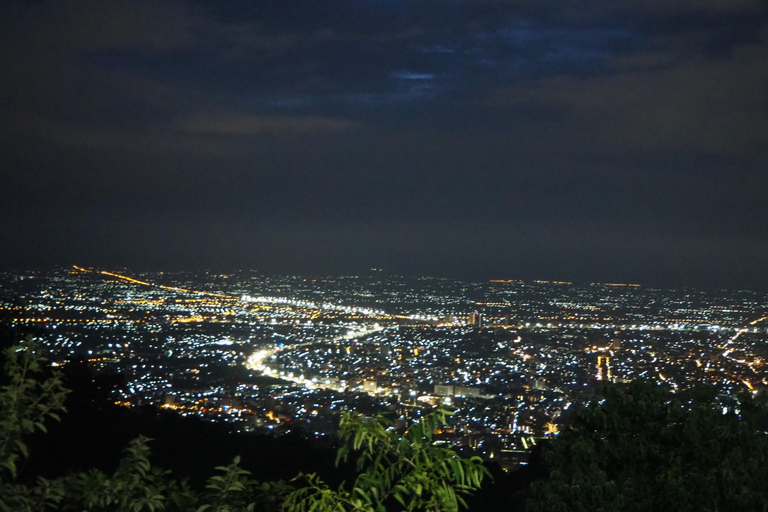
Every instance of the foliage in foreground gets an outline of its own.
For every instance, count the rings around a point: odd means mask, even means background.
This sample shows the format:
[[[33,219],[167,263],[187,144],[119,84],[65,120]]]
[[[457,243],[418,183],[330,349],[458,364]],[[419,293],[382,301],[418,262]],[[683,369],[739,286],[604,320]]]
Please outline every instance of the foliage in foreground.
[[[411,511],[452,512],[466,505],[462,497],[478,489],[488,473],[479,458],[463,459],[450,450],[432,445],[432,435],[438,426],[444,424],[451,413],[440,408],[412,426],[401,436],[389,427],[384,418],[366,421],[359,415],[344,413],[341,418],[340,435],[343,444],[338,453],[337,465],[352,456],[357,459],[358,475],[350,487],[344,484],[333,490],[314,474],[300,475],[291,482],[258,482],[250,478],[250,473],[240,466],[238,457],[229,466],[215,468],[219,473],[210,478],[204,490],[195,489],[166,471],[151,465],[148,438],[140,437],[131,442],[115,472],[110,475],[96,469],[51,480],[41,478],[31,485],[17,481],[19,463],[29,455],[23,437],[38,430],[45,432],[44,420],[51,418],[57,420],[64,409],[66,390],[58,373],[47,373],[45,361],[28,342],[10,348],[5,351],[4,380],[0,393],[0,511],[30,511],[46,510],[104,512],[182,511],[221,512],[295,511],[300,512],[348,511],[379,512],[394,508]]]
[[[549,470],[547,478],[532,485],[526,507],[532,512],[601,511],[764,511],[768,510],[768,436],[757,424],[766,409],[758,398],[745,395],[725,411],[716,401],[716,394],[710,390],[700,390],[670,398],[661,386],[650,382],[635,381],[627,388],[607,387],[604,402],[592,404],[578,415],[572,425],[546,448],[545,460]]]

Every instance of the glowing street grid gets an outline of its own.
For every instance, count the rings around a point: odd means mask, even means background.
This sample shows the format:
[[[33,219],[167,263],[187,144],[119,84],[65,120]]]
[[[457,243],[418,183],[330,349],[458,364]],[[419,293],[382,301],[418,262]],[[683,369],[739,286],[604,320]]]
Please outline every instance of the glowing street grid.
[[[556,434],[569,413],[598,396],[603,382],[623,383],[642,376],[664,382],[672,393],[698,383],[715,385],[725,406],[737,392],[755,392],[768,386],[768,320],[768,295],[747,291],[660,290],[632,284],[496,280],[472,283],[446,279],[391,277],[374,268],[368,275],[330,277],[266,276],[252,270],[228,274],[111,271],[75,267],[48,272],[8,272],[0,274],[1,312],[13,325],[35,327],[36,339],[49,347],[55,365],[83,356],[95,370],[119,373],[126,382],[113,398],[128,407],[151,403],[189,415],[231,424],[233,431],[281,434],[294,431],[317,438],[332,437],[339,411],[353,409],[370,415],[389,411],[396,427],[402,427],[441,402],[457,409],[450,425],[436,437],[461,451],[499,460],[507,468],[524,462],[536,439]]]

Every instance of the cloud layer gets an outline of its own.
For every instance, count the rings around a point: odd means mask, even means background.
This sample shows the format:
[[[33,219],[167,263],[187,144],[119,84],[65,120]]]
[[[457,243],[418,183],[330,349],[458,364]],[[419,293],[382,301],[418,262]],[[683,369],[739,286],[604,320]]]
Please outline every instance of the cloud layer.
[[[0,6],[0,154],[4,183],[0,195],[1,243],[14,249],[0,256],[0,266],[33,266],[87,260],[93,264],[262,267],[267,271],[340,271],[384,265],[396,272],[602,280],[637,280],[659,285],[768,286],[765,266],[754,258],[768,243],[764,220],[768,215],[767,94],[768,6],[759,1],[609,2],[522,2],[515,0],[346,2],[272,1],[217,4],[160,0],[141,2],[9,2]],[[151,248],[130,250],[121,233],[151,241]],[[57,249],[40,252],[41,239],[50,239]]]

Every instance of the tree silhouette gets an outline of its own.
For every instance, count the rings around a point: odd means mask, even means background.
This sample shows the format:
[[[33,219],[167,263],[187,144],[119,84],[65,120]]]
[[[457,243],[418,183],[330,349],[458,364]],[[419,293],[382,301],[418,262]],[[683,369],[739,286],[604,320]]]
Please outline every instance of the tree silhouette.
[[[765,408],[763,399],[744,395],[729,408],[718,404],[714,392],[700,389],[672,397],[658,384],[637,380],[624,389],[613,386],[605,388],[605,401],[591,405],[578,414],[573,424],[548,446],[544,455],[549,477],[532,485],[527,507],[530,512],[559,511],[765,511],[768,506],[768,437],[757,426]]]

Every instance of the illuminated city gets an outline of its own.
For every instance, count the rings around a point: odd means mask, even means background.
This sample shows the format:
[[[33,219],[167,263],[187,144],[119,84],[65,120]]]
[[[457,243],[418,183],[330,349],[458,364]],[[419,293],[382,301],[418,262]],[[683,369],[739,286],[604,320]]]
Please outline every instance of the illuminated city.
[[[391,511],[626,512],[768,511],[768,102],[768,2],[723,0],[666,2],[464,0],[30,1],[0,2],[0,511],[218,512],[372,512]]]
[[[113,400],[127,407],[150,403],[189,416],[230,424],[233,431],[281,435],[292,430],[314,438],[334,435],[339,411],[391,412],[403,427],[438,405],[445,404],[457,411],[438,438],[460,450],[495,459],[506,469],[525,462],[530,448],[543,438],[557,434],[570,408],[598,398],[603,382],[622,383],[641,378],[659,380],[672,392],[700,383],[715,386],[722,399],[768,387],[768,296],[751,291],[656,290],[633,284],[497,280],[482,282],[392,276],[373,268],[367,275],[314,278],[299,276],[267,276],[253,270],[230,273],[107,271],[76,266],[48,272],[4,272],[2,313],[13,326],[35,329],[36,337],[50,352],[55,366],[83,356],[95,371],[117,373],[126,381]]]

